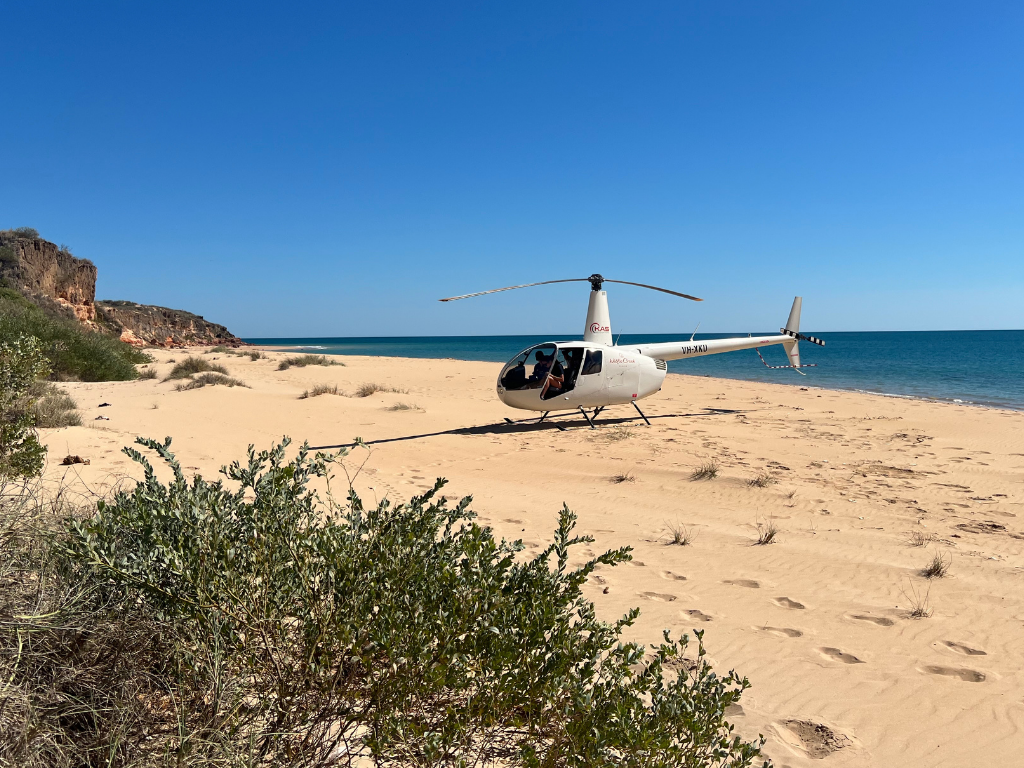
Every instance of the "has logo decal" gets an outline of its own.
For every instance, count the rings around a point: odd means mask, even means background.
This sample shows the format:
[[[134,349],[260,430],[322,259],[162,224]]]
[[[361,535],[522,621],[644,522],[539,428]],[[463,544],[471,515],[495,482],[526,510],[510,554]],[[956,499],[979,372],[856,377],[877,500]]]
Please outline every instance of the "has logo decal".
[[[606,332],[610,332],[610,327],[606,326],[603,326],[596,322],[590,324],[589,330],[593,333]]]

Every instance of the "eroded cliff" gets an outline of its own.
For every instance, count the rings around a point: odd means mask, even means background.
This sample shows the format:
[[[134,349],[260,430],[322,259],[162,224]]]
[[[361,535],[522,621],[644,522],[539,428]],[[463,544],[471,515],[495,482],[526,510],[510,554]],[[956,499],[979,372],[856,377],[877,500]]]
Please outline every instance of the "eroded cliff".
[[[138,346],[148,345],[170,347],[193,345],[221,345],[238,346],[244,344],[224,326],[206,321],[203,317],[186,311],[139,304],[128,301],[95,301],[97,268],[90,260],[76,257],[67,249],[38,237],[32,229],[0,231],[0,285],[16,289],[28,298],[51,313],[74,318],[97,331],[118,335],[122,341]]]

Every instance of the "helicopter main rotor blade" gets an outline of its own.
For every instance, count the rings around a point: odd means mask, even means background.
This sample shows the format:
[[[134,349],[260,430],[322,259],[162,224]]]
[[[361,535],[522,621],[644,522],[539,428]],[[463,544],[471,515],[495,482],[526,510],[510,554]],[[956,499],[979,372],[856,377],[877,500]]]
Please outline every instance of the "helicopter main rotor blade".
[[[609,279],[605,279],[604,282],[624,284],[655,290],[680,297],[695,301],[703,301],[703,299],[671,290],[649,285],[626,281],[622,281]]]
[[[588,282],[587,278],[578,278],[576,279],[571,279],[544,281],[528,284],[519,285],[484,291],[458,296],[439,299],[440,302],[445,302],[494,293],[521,288],[557,283],[572,282]]]

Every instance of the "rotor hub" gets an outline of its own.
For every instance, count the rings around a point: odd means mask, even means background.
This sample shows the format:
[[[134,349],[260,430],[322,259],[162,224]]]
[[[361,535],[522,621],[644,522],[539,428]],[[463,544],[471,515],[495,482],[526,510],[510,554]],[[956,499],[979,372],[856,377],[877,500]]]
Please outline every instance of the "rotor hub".
[[[592,287],[592,291],[600,291],[602,288],[604,280],[605,280],[602,275],[596,273],[587,278],[590,283]]]

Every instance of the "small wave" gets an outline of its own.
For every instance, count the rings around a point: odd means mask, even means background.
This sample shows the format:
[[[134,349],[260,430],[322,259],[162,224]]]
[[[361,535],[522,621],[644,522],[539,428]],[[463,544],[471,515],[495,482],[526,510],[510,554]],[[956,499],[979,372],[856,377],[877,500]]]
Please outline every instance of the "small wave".
[[[324,350],[328,347],[320,345],[298,345],[293,348],[298,349]]]

